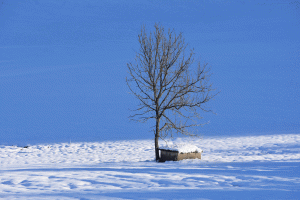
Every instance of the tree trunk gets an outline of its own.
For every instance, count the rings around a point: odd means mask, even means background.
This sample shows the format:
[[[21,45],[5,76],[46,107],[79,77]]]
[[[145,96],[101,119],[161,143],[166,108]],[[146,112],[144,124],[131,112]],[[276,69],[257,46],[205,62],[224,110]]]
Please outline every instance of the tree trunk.
[[[158,163],[159,159],[159,146],[158,142],[159,136],[159,121],[161,120],[157,119],[156,120],[156,125],[155,140],[155,152],[156,160]]]

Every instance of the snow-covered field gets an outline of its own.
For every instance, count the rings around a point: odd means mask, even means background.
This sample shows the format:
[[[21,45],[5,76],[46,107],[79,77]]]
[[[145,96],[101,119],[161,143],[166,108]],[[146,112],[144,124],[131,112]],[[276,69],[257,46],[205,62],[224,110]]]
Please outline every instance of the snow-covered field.
[[[176,162],[154,163],[154,142],[150,140],[116,141],[106,142],[47,144],[30,146],[26,148],[11,146],[0,146],[0,198],[7,199],[148,199],[300,199],[300,134],[288,134],[284,135],[247,136],[235,137],[212,137],[202,139],[198,138],[191,140],[184,138],[173,142],[177,144],[189,143],[203,149],[202,160],[187,160]]]

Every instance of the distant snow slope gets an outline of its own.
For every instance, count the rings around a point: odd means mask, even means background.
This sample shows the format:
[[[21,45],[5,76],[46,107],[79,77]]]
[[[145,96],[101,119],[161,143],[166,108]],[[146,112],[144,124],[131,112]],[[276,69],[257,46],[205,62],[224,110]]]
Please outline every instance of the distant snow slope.
[[[190,141],[186,139],[179,139],[173,142],[179,144],[188,143],[204,150],[202,160],[186,160],[178,162],[154,163],[154,142],[150,140],[119,141],[92,143],[50,144],[31,146],[27,148],[12,146],[0,146],[0,198],[7,199],[149,199],[153,198],[160,199],[197,199],[201,198],[208,199],[251,199],[255,198],[272,199],[297,199],[300,194],[300,174],[299,170],[300,154],[300,134],[290,134],[286,135],[276,135],[245,137],[233,137],[198,139]]]
[[[36,145],[25,148],[14,146],[0,146],[0,159],[1,169],[25,167],[39,165],[44,165],[48,167],[52,165],[56,166],[59,165],[85,165],[121,162],[133,162],[154,161],[154,142],[151,140],[132,140],[130,141],[92,142],[90,143],[70,143],[52,144]],[[203,150],[203,157],[201,161],[194,161],[198,163],[209,162],[242,162],[265,161],[281,161],[298,162],[300,158],[300,134],[289,134],[287,135],[249,136],[247,137],[218,137],[203,139],[197,138],[192,140],[187,138],[180,138],[173,142],[175,144],[189,144],[194,145]]]

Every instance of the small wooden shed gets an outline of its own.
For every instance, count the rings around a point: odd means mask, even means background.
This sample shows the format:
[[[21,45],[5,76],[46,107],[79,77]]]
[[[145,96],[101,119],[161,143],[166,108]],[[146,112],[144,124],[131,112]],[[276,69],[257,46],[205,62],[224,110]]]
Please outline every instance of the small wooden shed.
[[[201,159],[201,152],[197,152],[183,153],[179,153],[179,151],[163,149],[159,149],[160,151],[160,155],[159,162],[172,161],[177,161],[187,159]]]

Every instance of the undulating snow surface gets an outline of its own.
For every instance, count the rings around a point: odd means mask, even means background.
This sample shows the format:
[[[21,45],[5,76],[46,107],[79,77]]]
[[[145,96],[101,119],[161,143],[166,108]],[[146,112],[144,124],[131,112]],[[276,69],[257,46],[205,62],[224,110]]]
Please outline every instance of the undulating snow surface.
[[[187,144],[194,145],[203,150],[202,160],[186,160],[175,162],[158,163],[154,162],[154,142],[150,140],[141,140],[83,143],[44,144],[26,147],[6,146],[0,146],[0,198],[7,199],[155,199],[251,199],[255,198],[270,199],[298,199],[300,194],[300,134],[288,134],[286,135],[252,136],[242,137],[214,137],[201,139],[197,138],[192,140],[185,138],[176,140],[172,144]]]

